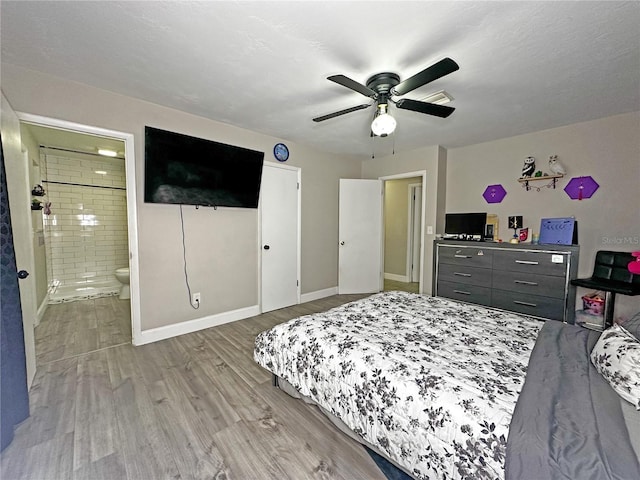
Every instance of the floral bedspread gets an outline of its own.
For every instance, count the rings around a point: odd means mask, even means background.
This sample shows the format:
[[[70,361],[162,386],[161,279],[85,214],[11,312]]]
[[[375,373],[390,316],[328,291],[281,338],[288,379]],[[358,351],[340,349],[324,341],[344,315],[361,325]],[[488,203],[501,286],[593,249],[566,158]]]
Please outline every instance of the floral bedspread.
[[[498,311],[445,299],[402,292],[385,292],[320,313],[301,317],[276,326],[258,335],[253,356],[260,365],[288,382],[346,423],[351,429],[419,479],[502,479],[508,429],[513,409],[523,384],[529,357],[542,322],[518,314]]]

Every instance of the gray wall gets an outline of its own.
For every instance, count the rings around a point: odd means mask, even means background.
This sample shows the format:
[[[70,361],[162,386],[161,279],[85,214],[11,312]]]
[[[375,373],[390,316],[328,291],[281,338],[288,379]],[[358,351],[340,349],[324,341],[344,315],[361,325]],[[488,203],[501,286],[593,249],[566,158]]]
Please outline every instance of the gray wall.
[[[282,139],[256,133],[139,100],[10,65],[3,64],[2,75],[3,92],[17,111],[130,133],[135,135],[136,181],[139,245],[141,321],[142,331],[228,311],[258,305],[258,210],[194,208],[184,208],[184,217],[191,289],[202,293],[202,307],[196,311],[191,308],[184,281],[179,206],[147,204],[143,201],[144,157],[144,129],[146,125],[262,151],[266,160],[272,160],[272,146]],[[287,141],[291,154],[289,164],[302,168],[302,267],[301,290],[303,294],[337,286],[338,204],[338,179],[360,177],[360,160],[321,153]]]
[[[374,179],[382,177],[425,170],[426,174],[426,182],[423,186],[423,195],[426,201],[425,216],[426,226],[433,226],[437,228],[444,218],[447,159],[447,151],[439,146],[432,146],[408,152],[403,152],[390,156],[371,159],[362,162],[362,178]],[[432,286],[433,242],[435,235],[426,233],[427,229],[425,227],[424,260],[422,271],[424,276],[423,289],[424,293],[431,294]]]
[[[634,251],[640,250],[640,113],[635,112],[504,139],[450,150],[448,156],[446,204],[449,212],[486,211],[499,215],[500,237],[507,240],[514,232],[507,229],[507,216],[512,215],[523,215],[524,224],[535,232],[539,231],[541,218],[575,216],[578,221],[580,250],[579,277],[591,275],[596,250]],[[556,189],[542,188],[540,192],[534,190],[526,192],[518,181],[525,157],[535,156],[537,169],[548,171],[548,157],[555,154],[567,169],[567,175],[559,181]],[[591,175],[601,185],[592,198],[579,201],[570,199],[563,189],[572,177]],[[640,310],[640,297],[618,297],[615,317],[624,317]],[[482,196],[484,189],[491,184],[502,184],[508,194],[501,203],[487,205]],[[578,289],[578,298],[588,292],[583,289]]]

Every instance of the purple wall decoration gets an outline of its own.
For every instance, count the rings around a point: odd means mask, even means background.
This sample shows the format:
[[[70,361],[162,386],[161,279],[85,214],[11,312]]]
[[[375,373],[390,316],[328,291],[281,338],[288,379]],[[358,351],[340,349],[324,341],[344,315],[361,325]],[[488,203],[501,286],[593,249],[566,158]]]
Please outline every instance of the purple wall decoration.
[[[484,190],[483,196],[487,203],[499,203],[503,200],[507,193],[505,189],[499,184],[494,185],[490,185]]]
[[[581,177],[573,177],[568,183],[564,189],[567,194],[571,199],[578,200],[586,199],[591,197],[595,191],[599,188],[599,184],[590,176],[583,176]]]

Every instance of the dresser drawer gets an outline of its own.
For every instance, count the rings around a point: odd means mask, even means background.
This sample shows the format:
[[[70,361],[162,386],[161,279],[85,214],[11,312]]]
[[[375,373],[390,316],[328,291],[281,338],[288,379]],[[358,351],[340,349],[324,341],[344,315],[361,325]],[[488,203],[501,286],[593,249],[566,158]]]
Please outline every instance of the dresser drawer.
[[[463,265],[445,264],[440,264],[438,271],[438,281],[446,281],[454,283],[459,283],[491,287],[492,271],[487,268],[482,268]]]
[[[555,276],[543,275],[520,272],[494,271],[492,278],[492,284],[493,288],[502,290],[558,298],[563,299],[565,296],[565,278],[561,276]]]
[[[493,268],[496,270],[505,270],[511,272],[519,272],[535,274],[559,276],[565,276],[568,265],[568,255],[564,254],[556,254],[541,252],[509,251],[499,251],[494,254]]]
[[[437,295],[443,297],[488,306],[491,304],[491,291],[490,287],[455,283],[444,281],[438,281],[437,286]]]
[[[493,289],[492,294],[491,305],[497,308],[503,309],[548,319],[563,321],[564,313],[564,299],[546,297],[535,295],[531,295],[515,292]]]
[[[481,248],[469,247],[440,246],[438,249],[438,261],[443,264],[464,265],[491,268],[493,253],[491,250]]]

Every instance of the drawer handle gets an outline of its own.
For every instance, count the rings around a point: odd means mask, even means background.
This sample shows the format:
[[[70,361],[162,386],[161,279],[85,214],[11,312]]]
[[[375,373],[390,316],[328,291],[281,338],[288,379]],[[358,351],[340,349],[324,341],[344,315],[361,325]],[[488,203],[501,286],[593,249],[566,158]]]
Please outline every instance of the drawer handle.
[[[534,261],[516,260],[515,259],[515,263],[530,265],[538,265],[539,263],[540,262]]]
[[[458,254],[455,254],[454,257],[457,258],[471,258],[471,256]]]
[[[520,301],[515,301],[514,299],[513,303],[520,305],[532,307],[537,307],[537,304]]]
[[[455,293],[466,295],[471,295],[471,293],[466,291],[458,290],[454,290],[454,294]]]
[[[455,277],[456,276],[469,277],[473,276],[471,274],[456,272],[454,272]]]
[[[537,286],[538,284],[537,282],[525,281],[519,280],[515,280],[514,283],[519,284],[533,286]]]

